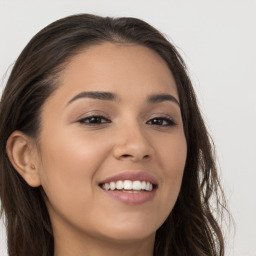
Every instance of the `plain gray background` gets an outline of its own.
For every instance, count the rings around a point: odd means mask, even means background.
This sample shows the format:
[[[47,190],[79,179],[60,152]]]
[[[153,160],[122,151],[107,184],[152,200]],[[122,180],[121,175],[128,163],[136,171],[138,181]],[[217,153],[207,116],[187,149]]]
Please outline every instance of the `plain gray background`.
[[[105,16],[131,16],[143,19],[162,31],[177,47],[187,63],[198,97],[200,106],[212,136],[216,144],[221,178],[227,197],[230,209],[236,224],[236,230],[225,228],[227,247],[226,255],[243,256],[256,256],[255,244],[256,240],[256,170],[255,166],[256,152],[256,49],[256,0],[227,0],[212,1],[200,0],[182,1],[160,0],[156,1],[144,0],[130,1],[112,0],[46,0],[42,1],[30,0],[0,0],[0,95],[4,86],[13,63],[32,36],[45,26],[54,21],[65,16],[83,12],[97,14]],[[6,238],[3,225],[0,222],[0,256],[6,256]]]

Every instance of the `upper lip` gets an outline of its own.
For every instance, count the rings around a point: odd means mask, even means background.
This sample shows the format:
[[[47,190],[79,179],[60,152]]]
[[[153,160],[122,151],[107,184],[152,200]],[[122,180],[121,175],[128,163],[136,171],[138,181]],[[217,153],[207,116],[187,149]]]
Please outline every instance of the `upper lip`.
[[[125,171],[123,172],[122,172],[107,178],[107,179],[101,181],[99,184],[114,182],[121,180],[127,180],[136,181],[136,180],[149,182],[154,185],[157,185],[157,179],[147,172],[143,171]]]

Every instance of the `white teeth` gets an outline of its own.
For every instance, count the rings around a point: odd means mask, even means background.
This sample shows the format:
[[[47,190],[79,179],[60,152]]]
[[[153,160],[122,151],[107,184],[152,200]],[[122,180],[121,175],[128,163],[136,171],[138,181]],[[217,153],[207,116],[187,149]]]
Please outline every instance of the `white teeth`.
[[[110,188],[111,190],[115,190],[116,186],[115,182],[110,182]]]
[[[119,189],[123,189],[124,187],[123,181],[117,181],[116,184],[116,188]]]
[[[109,190],[110,186],[109,183],[105,183],[103,186],[103,189],[108,190]]]
[[[145,191],[146,187],[146,183],[147,182],[143,181],[141,183],[141,189],[144,189]]]
[[[132,184],[132,189],[135,190],[141,190],[141,182],[139,181],[134,181]]]
[[[151,182],[142,181],[138,181],[124,180],[125,181],[120,180],[116,182],[104,183],[101,187],[105,190],[122,190],[125,192],[129,192],[124,190],[134,191],[134,192],[142,190],[151,191],[153,190],[153,184],[149,183]]]
[[[124,183],[124,189],[129,190],[131,190],[133,185],[132,184],[133,182],[129,180],[125,180]]]

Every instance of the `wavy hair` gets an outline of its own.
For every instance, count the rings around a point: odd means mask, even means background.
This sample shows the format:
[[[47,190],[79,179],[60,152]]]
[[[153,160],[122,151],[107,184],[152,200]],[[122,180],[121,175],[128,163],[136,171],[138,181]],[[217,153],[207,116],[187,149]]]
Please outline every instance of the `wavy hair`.
[[[87,14],[79,14],[60,19],[47,26],[34,36],[24,49],[15,63],[2,96],[0,106],[0,195],[2,208],[1,212],[5,217],[7,232],[8,251],[10,256],[53,256],[54,250],[54,239],[50,219],[44,200],[44,192],[42,187],[31,188],[20,176],[9,161],[6,151],[6,142],[13,131],[18,130],[36,139],[40,132],[40,125],[42,107],[46,100],[58,87],[58,77],[70,59],[86,47],[106,42],[132,44],[141,45],[151,49],[163,58],[172,72],[176,83],[181,106],[181,110],[188,150],[182,185],[176,204],[163,225],[157,230],[154,249],[154,256],[168,256],[172,255],[181,256],[224,256],[224,241],[218,218],[222,214],[225,207],[224,195],[221,189],[216,169],[214,147],[207,130],[198,106],[195,94],[184,62],[180,55],[173,45],[156,29],[142,20],[127,17],[117,18],[103,17]]]

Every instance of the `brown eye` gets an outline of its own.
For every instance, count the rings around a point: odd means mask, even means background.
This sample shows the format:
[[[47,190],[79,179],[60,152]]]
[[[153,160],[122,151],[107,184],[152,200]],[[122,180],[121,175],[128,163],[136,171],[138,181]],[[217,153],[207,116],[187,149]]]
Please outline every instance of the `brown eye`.
[[[110,122],[110,120],[103,116],[99,116],[93,115],[95,116],[90,116],[80,119],[78,122],[85,125],[98,125],[108,123]]]
[[[170,118],[164,117],[155,117],[157,118],[150,119],[147,123],[147,124],[159,126],[173,126],[177,124]]]

